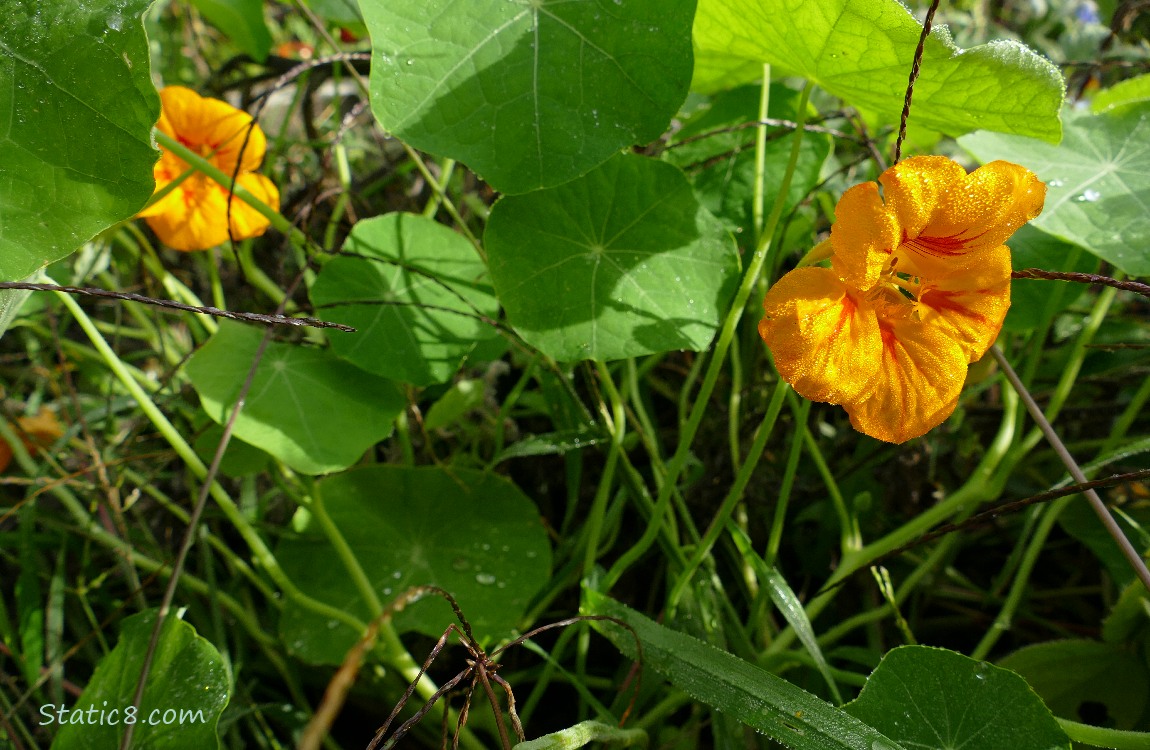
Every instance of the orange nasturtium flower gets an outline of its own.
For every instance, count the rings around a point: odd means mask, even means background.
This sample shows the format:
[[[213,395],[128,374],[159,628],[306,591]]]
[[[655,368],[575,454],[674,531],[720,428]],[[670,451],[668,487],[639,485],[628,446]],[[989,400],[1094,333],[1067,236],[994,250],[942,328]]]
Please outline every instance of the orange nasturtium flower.
[[[855,429],[880,440],[899,443],[926,433],[953,413],[970,363],[979,360],[996,339],[1009,306],[1011,267],[1007,237],[1042,211],[1046,188],[1028,169],[998,160],[969,173],[946,157],[911,157],[883,172],[878,185],[870,181],[850,188],[839,201],[830,240],[830,267],[801,267],[787,274],[767,292],[759,333],[771,350],[781,376],[804,398],[844,406]]]
[[[279,191],[269,178],[255,173],[263,159],[266,148],[266,138],[258,125],[253,128],[241,156],[241,151],[252,117],[222,101],[204,97],[183,86],[168,86],[160,92],[162,113],[156,128],[199,154],[230,177],[239,161],[237,183],[272,208],[279,209]],[[169,193],[139,213],[163,242],[174,249],[188,251],[208,249],[228,240],[227,220],[229,191],[204,174],[194,171]],[[242,200],[234,197],[231,202],[231,228],[234,239],[245,239],[263,234],[269,224],[268,220]],[[161,157],[153,169],[158,191],[186,173],[190,165],[164,148]]]

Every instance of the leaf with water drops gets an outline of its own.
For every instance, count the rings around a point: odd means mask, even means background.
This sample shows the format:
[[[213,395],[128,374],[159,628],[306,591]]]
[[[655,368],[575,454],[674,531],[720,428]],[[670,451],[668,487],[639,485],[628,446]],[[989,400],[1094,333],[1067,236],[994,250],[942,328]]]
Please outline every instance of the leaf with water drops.
[[[1012,672],[949,650],[922,646],[903,646],[888,652],[872,673],[858,698],[844,707],[846,712],[866,722],[907,747],[923,750],[948,750],[952,748],[986,748],[1018,750],[1069,750],[1070,742],[1048,709],[1023,678]]]
[[[903,107],[908,74],[923,27],[899,0],[700,0],[695,22],[698,63],[693,88],[712,91],[747,82],[747,76],[761,77],[763,62],[776,66],[779,74],[805,77],[848,103],[896,121]],[[921,72],[914,91],[913,122],[951,136],[982,129],[1035,136],[1057,142],[1060,132],[1059,114],[1064,88],[1061,74],[1051,62],[1016,41],[1000,41],[960,51],[943,26],[935,29],[926,43]]]
[[[151,0],[0,0],[0,99],[6,103],[0,110],[0,280],[19,280],[51,262],[67,256],[99,232],[134,215],[145,204],[155,188],[151,169],[159,154],[151,145],[151,130],[159,115],[160,103],[150,78],[148,48],[141,17]]]
[[[689,0],[359,0],[372,40],[371,104],[383,128],[416,148],[463,161],[501,192],[518,193],[561,184],[586,172],[627,146],[652,140],[662,133],[686,96],[692,69],[691,24],[695,3]]]
[[[216,725],[229,699],[228,673],[216,648],[196,633],[195,629],[172,613],[166,617],[154,654],[149,677],[139,710],[135,715],[134,748],[164,748],[168,750],[208,750],[219,747]],[[55,707],[55,721],[48,728],[53,731],[60,725],[51,750],[106,750],[120,747],[137,683],[148,650],[156,613],[152,610],[123,619],[118,644],[98,662],[95,671],[79,698]],[[37,720],[46,727],[42,710]],[[76,723],[76,715],[82,715],[84,722]],[[61,707],[69,712],[61,717]]]
[[[708,346],[733,295],[739,272],[738,256],[732,240],[719,221],[701,206],[682,172],[671,165],[635,155],[620,155],[583,177],[557,188],[502,198],[492,209],[484,237],[493,284],[510,322],[524,339],[558,361],[611,360],[677,349],[703,350]]]
[[[1058,147],[1032,139],[982,132],[959,138],[960,145],[984,163],[998,158],[1025,165],[1047,184],[1047,199],[1042,214],[1031,223],[1043,231],[1082,247],[1131,276],[1150,275],[1150,104],[1144,103],[1112,112],[1091,115],[1067,110],[1065,118],[1065,137]]]
[[[383,605],[414,585],[437,585],[454,594],[479,639],[503,637],[516,626],[531,598],[550,578],[551,555],[547,535],[534,504],[512,482],[500,476],[471,469],[379,465],[347,471],[320,481],[315,492]],[[379,614],[367,603],[321,525],[312,517],[297,536],[284,538],[275,551],[286,573],[305,593],[367,621]],[[337,621],[329,620],[288,602],[280,622],[280,632],[291,649],[304,660],[320,663],[339,663],[360,634]],[[445,601],[430,596],[404,609],[393,620],[398,630],[414,630],[437,637],[455,618]]]

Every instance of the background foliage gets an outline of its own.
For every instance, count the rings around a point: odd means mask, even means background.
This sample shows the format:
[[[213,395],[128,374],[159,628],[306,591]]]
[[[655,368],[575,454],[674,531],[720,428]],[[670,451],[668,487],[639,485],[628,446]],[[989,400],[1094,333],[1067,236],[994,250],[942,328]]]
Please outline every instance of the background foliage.
[[[896,447],[854,434],[840,408],[800,401],[778,377],[755,330],[765,289],[828,233],[838,195],[888,166],[921,22],[895,0],[341,0],[253,1],[0,0],[0,277],[96,287],[230,310],[318,317],[358,329],[267,328],[128,301],[92,301],[55,292],[0,291],[0,435],[9,455],[0,509],[0,747],[111,748],[123,741],[122,727],[45,722],[45,707],[128,708],[151,652],[141,709],[202,710],[202,722],[136,728],[134,747],[366,747],[429,653],[439,655],[398,716],[407,720],[479,652],[580,613],[607,618],[543,631],[497,655],[533,750],[601,742],[661,747],[952,748],[1150,747],[1150,599],[1080,495],[1024,501],[1070,482],[990,360],[973,365],[957,414],[925,437]],[[1148,25],[1134,3],[1061,1],[945,4],[927,41],[904,153],[944,153],[971,165],[1004,157],[1034,170],[1049,188],[1045,212],[1011,240],[1015,266],[1133,278],[1150,273]],[[1150,549],[1147,299],[1129,291],[1019,278],[1001,345],[1139,549]],[[167,250],[135,216],[151,195],[158,85],[184,84],[257,113],[270,145],[264,169],[283,197],[267,235],[195,254]],[[439,638],[455,616],[445,600],[404,594],[428,584],[450,590],[475,631],[471,651]],[[468,749],[501,743],[481,687],[458,739]],[[183,537],[194,524],[171,611],[148,645]],[[440,747],[442,701],[399,744]],[[451,695],[451,729],[464,699]]]

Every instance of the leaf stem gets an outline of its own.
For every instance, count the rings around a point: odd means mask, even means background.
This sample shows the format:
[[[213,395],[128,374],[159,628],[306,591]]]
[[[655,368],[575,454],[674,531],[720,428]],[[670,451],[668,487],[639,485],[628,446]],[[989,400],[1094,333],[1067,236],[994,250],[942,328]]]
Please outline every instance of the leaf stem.
[[[707,370],[686,423],[681,429],[677,449],[668,464],[667,472],[657,498],[654,512],[642,537],[619,558],[603,579],[601,591],[609,591],[627,569],[647,551],[660,533],[661,519],[668,508],[679,477],[689,458],[691,445],[705,414],[710,408],[710,398],[726,360],[726,354],[751,292],[757,282],[770,248],[773,235],[783,211],[790,184],[798,162],[809,97],[814,83],[808,81],[801,93],[796,116],[799,126],[796,130],[789,160],[771,212],[741,283],[731,304],[711,354]]]
[[[998,363],[1007,379],[1018,393],[1030,414],[1069,472],[1076,482],[1084,485],[1088,480],[1055,431],[998,346],[994,344],[990,351]],[[1145,561],[1122,531],[1094,489],[1087,489],[1083,493],[1101,522],[1119,547],[1143,585],[1150,591],[1150,572]]]

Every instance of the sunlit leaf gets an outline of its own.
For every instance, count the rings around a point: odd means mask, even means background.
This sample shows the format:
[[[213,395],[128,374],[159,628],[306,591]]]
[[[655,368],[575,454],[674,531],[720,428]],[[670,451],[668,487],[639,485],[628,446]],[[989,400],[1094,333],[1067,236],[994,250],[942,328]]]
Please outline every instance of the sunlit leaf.
[[[498,306],[486,277],[486,267],[475,248],[462,236],[443,225],[417,215],[396,213],[357,222],[342,250],[350,255],[337,257],[325,264],[310,293],[313,303],[331,317],[358,329],[354,334],[336,333],[331,338],[334,353],[371,373],[421,386],[448,381],[477,342],[498,335],[492,321],[498,314]]]
[[[686,95],[692,64],[690,40],[694,0],[360,0],[361,8],[372,38],[371,103],[382,127],[416,148],[463,161],[501,192],[516,193],[561,184],[586,172],[626,146],[653,140],[664,130]]]
[[[1129,105],[1150,104],[1150,73],[1120,81],[1110,88],[1097,92],[1090,103],[1094,112],[1101,112]]]
[[[761,74],[761,63],[771,63],[780,75],[796,75],[812,80],[850,104],[897,120],[902,108],[910,69],[922,27],[899,0],[700,0],[695,26],[698,65],[692,86],[700,91],[729,88]],[[928,39],[914,95],[912,117],[916,124],[952,135],[983,129],[1041,137],[1056,142],[1060,136],[1059,111],[1063,97],[1063,81],[1055,65],[1017,42],[996,42],[965,50],[957,49],[941,26]]]
[[[220,746],[215,727],[229,699],[229,680],[223,661],[213,645],[198,635],[192,626],[170,613],[166,618],[154,654],[147,684],[139,710],[134,715],[133,749],[209,750]],[[52,750],[106,750],[119,747],[126,727],[137,684],[148,650],[156,613],[150,610],[123,620],[119,641],[114,649],[100,660],[82,695],[65,706],[56,706],[56,725],[63,724],[52,745]],[[75,721],[76,714],[83,714],[84,722]],[[69,712],[61,717],[60,707]],[[45,723],[42,710],[38,720]]]
[[[923,750],[950,750],[954,748],[1009,748],[1013,750],[1069,750],[1070,742],[1048,709],[1022,678],[1007,670],[944,649],[907,645],[888,652],[869,678],[859,697],[844,707],[848,713],[866,722],[907,747]]]
[[[0,279],[15,280],[71,253],[99,232],[137,213],[154,191],[152,167],[160,153],[151,146],[151,131],[161,107],[149,73],[149,53],[141,17],[151,0],[0,0],[0,101],[0,203]]]
[[[413,586],[433,584],[455,595],[478,638],[505,636],[519,620],[529,600],[549,579],[551,554],[547,536],[535,506],[509,479],[470,469],[376,465],[339,474],[318,482],[317,489],[328,512],[383,604]],[[286,538],[277,546],[277,556],[287,573],[305,593],[368,621],[380,613],[370,610],[331,543],[313,519],[298,538]],[[280,622],[281,633],[291,649],[307,661],[338,664],[360,635],[346,626],[289,603]],[[432,596],[407,607],[393,620],[397,628],[438,636],[456,619],[446,602]]]
[[[360,370],[324,349],[273,342],[264,353],[247,399],[235,425],[235,434],[246,442],[263,449],[296,470],[308,474],[321,474],[346,468],[357,461],[369,447],[390,434],[393,421],[406,403],[393,382]],[[233,405],[257,353],[263,331],[224,321],[217,333],[187,363],[186,370],[208,415],[221,424],[230,417]]]
[[[1128,274],[1137,276],[1150,274],[1150,103],[1097,115],[1067,112],[1065,139],[1056,147],[1033,139],[982,132],[962,137],[959,143],[984,163],[998,158],[1016,162],[1035,172],[1048,186],[1044,212],[1032,222],[1038,229],[1083,247]]]
[[[557,360],[601,359],[609,360],[677,349],[703,350],[709,345],[737,283],[738,260],[731,238],[715,217],[700,205],[682,173],[671,165],[634,155],[620,155],[585,176],[560,187],[520,196],[506,196],[493,207],[484,237],[492,279],[510,323],[530,343]]]

